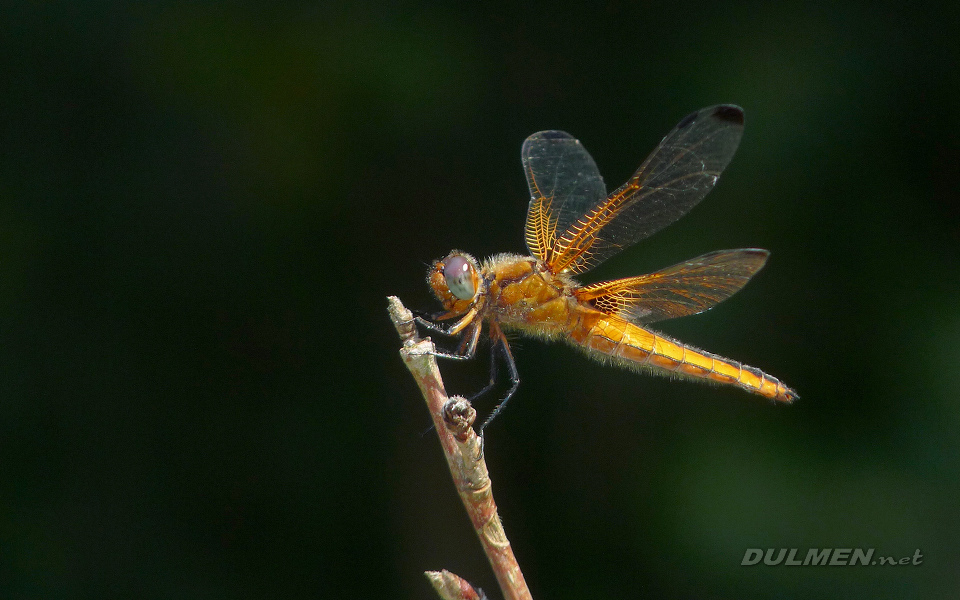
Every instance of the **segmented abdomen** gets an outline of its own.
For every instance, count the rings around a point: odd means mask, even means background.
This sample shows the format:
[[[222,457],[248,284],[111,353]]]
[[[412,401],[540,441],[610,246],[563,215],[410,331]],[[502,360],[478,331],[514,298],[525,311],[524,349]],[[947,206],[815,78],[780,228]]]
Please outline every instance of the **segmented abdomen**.
[[[583,317],[569,336],[570,340],[592,353],[602,354],[627,367],[646,367],[738,387],[749,392],[782,402],[790,402],[797,397],[796,393],[776,378],[756,368],[707,352],[699,350],[616,317],[595,313]]]

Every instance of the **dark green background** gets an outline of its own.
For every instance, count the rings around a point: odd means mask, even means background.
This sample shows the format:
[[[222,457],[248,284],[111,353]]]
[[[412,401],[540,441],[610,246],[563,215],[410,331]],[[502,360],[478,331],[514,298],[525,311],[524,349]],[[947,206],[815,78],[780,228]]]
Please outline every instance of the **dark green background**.
[[[591,362],[566,346],[521,340],[514,347],[523,382],[513,404],[489,430],[487,452],[503,520],[536,598],[944,598],[960,591],[960,233],[957,190],[960,179],[960,4],[841,3],[822,9],[803,3],[674,2],[651,5],[614,0],[593,5],[509,3],[499,6],[253,3],[7,2],[0,22],[0,596],[7,598],[431,598],[422,570],[448,568],[500,596],[454,491],[418,392],[396,353],[400,345],[385,313],[385,296],[397,293],[410,307],[435,308],[424,282],[425,264],[456,246],[480,256],[520,250],[527,195],[519,159],[520,144],[532,131],[569,130],[589,148],[611,187],[625,180],[665,133],[689,111],[720,102],[740,103],[748,115],[743,145],[715,192],[685,219],[600,268],[593,279],[644,273],[714,249],[761,246],[773,252],[767,267],[741,294],[706,314],[661,325],[666,334],[762,368],[798,389],[802,401],[783,408],[740,392],[638,375]],[[873,548],[882,556],[925,555],[921,567],[741,567],[746,548]],[[451,393],[476,391],[486,378],[486,354],[472,365],[442,365]]]

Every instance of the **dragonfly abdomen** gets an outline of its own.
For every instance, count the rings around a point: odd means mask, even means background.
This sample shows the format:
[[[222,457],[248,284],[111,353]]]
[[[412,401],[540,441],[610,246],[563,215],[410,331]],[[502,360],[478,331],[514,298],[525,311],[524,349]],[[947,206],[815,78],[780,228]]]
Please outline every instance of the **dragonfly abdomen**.
[[[720,384],[733,385],[749,392],[777,401],[790,402],[796,398],[796,393],[776,378],[756,368],[701,350],[638,326],[617,317],[605,315],[598,315],[593,318],[582,319],[580,329],[569,336],[572,341],[598,358],[609,359],[627,368],[652,370],[657,372],[705,380]]]

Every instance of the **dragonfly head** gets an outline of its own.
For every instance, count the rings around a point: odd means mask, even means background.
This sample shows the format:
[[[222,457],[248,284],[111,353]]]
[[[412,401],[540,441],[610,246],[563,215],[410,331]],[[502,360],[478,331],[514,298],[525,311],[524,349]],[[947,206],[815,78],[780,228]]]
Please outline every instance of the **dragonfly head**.
[[[435,295],[447,310],[456,312],[465,311],[474,301],[480,290],[480,281],[479,266],[476,260],[470,255],[460,251],[454,250],[443,259],[436,261],[428,276],[428,282]]]

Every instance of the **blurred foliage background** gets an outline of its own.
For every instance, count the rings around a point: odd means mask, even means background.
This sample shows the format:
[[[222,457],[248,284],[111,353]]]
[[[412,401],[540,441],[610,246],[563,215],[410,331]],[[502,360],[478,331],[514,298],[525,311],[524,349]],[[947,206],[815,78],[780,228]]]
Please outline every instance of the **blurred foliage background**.
[[[431,598],[422,570],[446,568],[499,595],[449,478],[422,402],[397,353],[399,343],[385,313],[385,296],[396,293],[411,307],[435,309],[424,282],[425,264],[455,247],[480,255],[521,251],[527,195],[518,154],[524,137],[541,129],[566,129],[584,141],[612,188],[626,179],[665,133],[690,111],[723,101],[743,105],[748,121],[740,150],[715,191],[685,219],[600,268],[590,280],[643,273],[722,247],[762,247],[773,251],[767,267],[743,292],[707,314],[662,324],[663,332],[764,369],[798,389],[802,401],[782,408],[736,391],[642,376],[594,363],[565,346],[518,340],[514,347],[523,382],[513,404],[489,430],[487,453],[505,526],[536,598],[926,598],[955,596],[960,588],[960,367],[960,74],[960,5],[954,2],[727,3],[688,1],[650,4],[613,0],[588,6],[571,3],[226,3],[6,2],[0,26],[0,596],[7,598]],[[924,556],[921,567],[740,567],[746,548],[874,548],[881,556]],[[443,366],[450,393],[472,393],[486,380],[486,352],[479,361]]]

